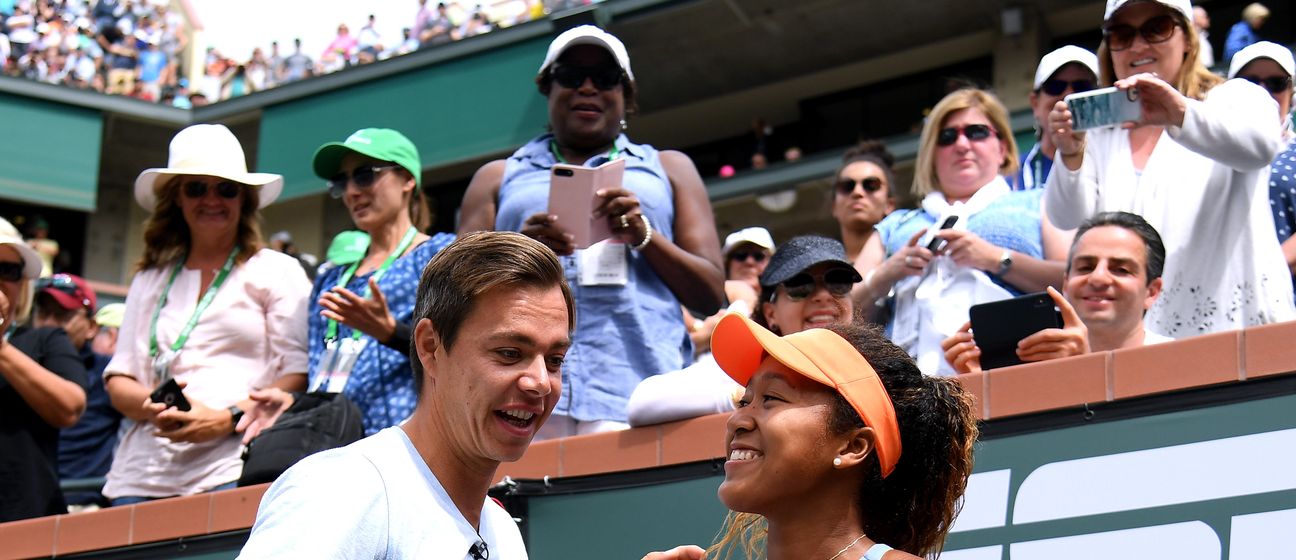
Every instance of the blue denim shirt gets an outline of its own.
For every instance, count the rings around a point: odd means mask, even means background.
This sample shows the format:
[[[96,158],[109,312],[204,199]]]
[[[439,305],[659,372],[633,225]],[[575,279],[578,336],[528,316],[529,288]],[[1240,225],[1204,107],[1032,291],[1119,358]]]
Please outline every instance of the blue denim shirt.
[[[360,338],[365,344],[357,358],[343,392],[361,410],[366,437],[399,423],[411,414],[417,402],[408,350],[399,352],[365,335]],[[416,306],[416,293],[423,269],[433,256],[456,239],[454,234],[439,232],[395,261],[377,283],[387,301],[389,311],[397,322],[410,323]],[[346,267],[336,266],[322,273],[316,279],[309,304],[308,323],[310,389],[318,386],[318,364],[323,352],[327,320],[320,315],[322,308],[318,302],[321,294],[335,286]],[[345,287],[358,294],[365,293],[372,271],[363,275],[355,275]],[[342,324],[338,324],[338,338],[351,336],[352,329]]]
[[[648,376],[680,369],[692,362],[692,344],[683,325],[680,303],[643,256],[628,249],[629,279],[625,286],[581,286],[578,253],[560,258],[576,304],[576,329],[563,368],[563,393],[555,412],[582,421],[607,420],[626,422],[626,403],[637,384]],[[551,135],[545,134],[524,145],[508,158],[499,192],[495,229],[503,231],[520,231],[527,216],[547,210],[550,169],[555,162],[549,147]],[[634,144],[623,135],[614,142],[626,164],[623,186],[635,193],[657,236],[673,239],[673,189],[654,147]],[[583,162],[587,166],[597,166],[608,161],[604,154]]]

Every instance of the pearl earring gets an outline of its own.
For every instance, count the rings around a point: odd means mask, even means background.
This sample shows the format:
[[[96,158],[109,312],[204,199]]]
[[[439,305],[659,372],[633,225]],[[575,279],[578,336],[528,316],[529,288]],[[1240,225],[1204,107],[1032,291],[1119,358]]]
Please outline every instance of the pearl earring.
[[[833,465],[839,467],[842,465],[842,459],[839,457],[833,459]]]
[[[628,127],[627,123],[625,119],[620,119],[619,123],[620,125],[621,130],[624,131],[628,129]]]

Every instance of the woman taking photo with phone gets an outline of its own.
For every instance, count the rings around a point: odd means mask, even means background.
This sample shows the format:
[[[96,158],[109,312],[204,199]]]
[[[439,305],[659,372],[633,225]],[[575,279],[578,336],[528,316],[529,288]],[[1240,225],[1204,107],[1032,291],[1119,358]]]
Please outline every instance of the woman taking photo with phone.
[[[1079,133],[1073,129],[1073,116],[1062,101],[1050,112],[1049,125],[1059,152],[1045,195],[1049,216],[1059,227],[1074,228],[1091,215],[1107,211],[1126,211],[1140,215],[1161,233],[1166,247],[1165,290],[1144,319],[1149,329],[1176,338],[1294,319],[1290,277],[1276,235],[1268,202],[1265,172],[1281,146],[1281,131],[1274,102],[1263,89],[1242,79],[1223,82],[1199,63],[1200,39],[1192,22],[1192,8],[1188,0],[1109,0],[1104,18],[1104,38],[1098,50],[1102,84],[1137,91],[1142,115],[1139,122]]]
[[[306,302],[310,284],[296,259],[262,246],[258,210],[273,201],[282,189],[281,175],[247,172],[242,146],[228,129],[220,125],[193,125],[177,133],[171,142],[168,167],[144,170],[135,182],[135,199],[152,213],[145,225],[145,251],[129,290],[115,354],[105,370],[105,385],[113,405],[133,422],[120,441],[103,493],[115,506],[232,487],[242,471],[240,432],[252,421],[254,405],[248,393],[267,386],[293,392],[306,388]],[[150,397],[156,387],[180,387],[191,410],[168,407]]]
[[[1069,239],[1042,219],[1041,190],[1012,192],[1004,177],[1016,171],[1018,156],[1004,106],[989,92],[968,88],[950,93],[934,107],[921,133],[913,187],[923,198],[919,208],[892,213],[877,226],[878,231],[855,264],[864,271],[864,284],[856,298],[867,314],[883,304],[895,306],[887,329],[893,341],[915,357],[923,373],[953,376],[940,345],[968,320],[968,310],[973,304],[998,300],[1061,285]]]
[[[547,96],[550,132],[537,137],[505,160],[491,162],[479,169],[465,194],[460,233],[482,230],[518,231],[547,245],[561,256],[577,307],[577,326],[564,365],[564,395],[538,437],[559,437],[626,427],[626,403],[631,392],[644,377],[682,368],[691,361],[692,349],[680,316],[680,304],[708,315],[719,309],[724,299],[720,247],[707,194],[693,162],[684,154],[632,143],[624,134],[627,116],[635,111],[637,87],[626,50],[620,39],[589,25],[568,30],[554,39],[535,79],[541,94]],[[617,158],[626,160],[622,186],[597,190],[597,205],[590,219],[605,220],[613,239],[578,251],[569,232],[547,212],[551,168],[560,162],[595,167]]]

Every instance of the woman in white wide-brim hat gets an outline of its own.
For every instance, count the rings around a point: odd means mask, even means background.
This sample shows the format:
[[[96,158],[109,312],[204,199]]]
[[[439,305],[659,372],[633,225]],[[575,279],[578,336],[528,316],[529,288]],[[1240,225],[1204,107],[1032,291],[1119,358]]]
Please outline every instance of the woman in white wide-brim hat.
[[[281,175],[248,172],[240,142],[222,125],[193,125],[181,131],[172,139],[168,167],[144,170],[135,182],[136,201],[152,212],[145,226],[145,250],[129,292],[115,356],[105,370],[106,386],[115,407],[135,422],[121,441],[103,492],[116,505],[232,487],[242,471],[239,433],[259,415],[247,393],[267,386],[293,391],[306,388],[305,314],[310,284],[297,260],[262,246],[257,210],[273,201],[283,188]],[[184,411],[151,401],[150,393],[174,377],[192,409]]]

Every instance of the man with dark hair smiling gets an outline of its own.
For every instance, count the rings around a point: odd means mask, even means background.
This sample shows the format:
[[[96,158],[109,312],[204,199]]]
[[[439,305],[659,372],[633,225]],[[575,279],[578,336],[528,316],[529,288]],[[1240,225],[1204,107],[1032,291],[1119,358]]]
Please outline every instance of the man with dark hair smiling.
[[[1125,212],[1102,212],[1088,219],[1077,229],[1069,255],[1063,295],[1050,288],[1049,292],[1062,312],[1065,322],[1063,328],[1042,330],[1019,342],[1017,354],[1024,361],[1031,362],[1073,356],[1092,352],[1136,347],[1168,341],[1168,337],[1146,330],[1143,319],[1163,290],[1161,275],[1165,266],[1165,248],[1157,231],[1140,216]],[[946,358],[958,373],[980,372],[980,353],[970,331],[970,324],[965,324],[960,331],[943,342]]]
[[[310,456],[285,472],[265,494],[251,535],[240,558],[451,558],[504,560],[527,558],[519,531],[507,511],[486,496],[500,462],[519,460],[553,409],[561,392],[561,367],[575,322],[571,294],[557,256],[539,242],[513,232],[480,232],[464,236],[437,254],[424,269],[419,287],[411,354],[419,402],[409,420],[351,445]]]

